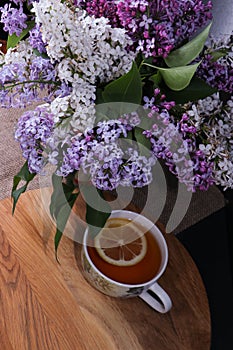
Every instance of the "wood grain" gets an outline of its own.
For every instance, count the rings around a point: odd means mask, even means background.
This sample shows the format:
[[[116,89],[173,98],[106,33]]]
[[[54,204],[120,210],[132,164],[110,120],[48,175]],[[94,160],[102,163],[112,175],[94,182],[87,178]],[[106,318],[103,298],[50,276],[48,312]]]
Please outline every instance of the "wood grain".
[[[1,40],[0,38],[0,51],[3,51],[1,52],[6,53],[7,49],[7,44],[6,40]]]
[[[210,346],[210,319],[208,303],[204,287],[197,268],[187,252],[173,235],[165,235],[169,250],[169,264],[164,276],[159,280],[173,300],[173,308],[169,313],[162,315],[153,310],[139,298],[121,300],[106,296],[93,289],[83,278],[80,267],[80,245],[64,235],[59,250],[60,265],[55,261],[53,246],[55,228],[48,214],[46,190],[41,197],[40,189],[26,192],[22,197],[14,216],[11,216],[12,203],[9,198],[0,202],[0,305],[1,309],[0,320],[0,350],[56,350],[60,349],[65,350],[100,349],[105,350],[141,350],[145,349],[168,350],[208,350]],[[67,235],[80,241],[85,225],[83,221],[74,216],[67,227]],[[81,201],[78,206],[82,219],[84,214],[84,207]]]

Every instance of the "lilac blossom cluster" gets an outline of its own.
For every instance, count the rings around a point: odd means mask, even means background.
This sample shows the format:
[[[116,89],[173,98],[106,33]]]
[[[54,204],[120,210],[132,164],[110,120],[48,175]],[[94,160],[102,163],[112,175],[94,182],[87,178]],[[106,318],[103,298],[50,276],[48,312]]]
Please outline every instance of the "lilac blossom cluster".
[[[228,93],[232,94],[233,90],[233,35],[227,37],[225,41],[220,40],[220,42],[212,40],[210,46],[208,46],[202,55],[201,59],[201,63],[197,71],[197,75],[206,82],[213,87],[218,89],[218,91],[224,91]],[[222,57],[217,60],[215,60],[213,55],[216,51],[222,53]],[[226,56],[226,48],[229,52]]]
[[[11,0],[9,4],[5,4],[5,7],[0,7],[1,15],[0,22],[4,25],[3,28],[4,31],[8,32],[9,35],[15,34],[18,36],[20,36],[23,30],[26,29],[29,21],[33,21],[35,16],[31,11],[29,17],[29,11],[25,11],[26,6],[24,8],[24,4],[29,6],[39,1],[40,0]],[[45,44],[42,39],[41,29],[40,26],[36,25],[29,31],[30,43],[32,47],[36,49],[41,53],[45,53],[46,51]],[[14,4],[12,8],[12,3]]]
[[[85,9],[89,15],[93,16],[97,18],[104,17],[108,18],[109,22],[110,22],[112,27],[120,27],[121,25],[120,20],[117,14],[117,1],[113,0],[94,0],[90,1],[86,0],[74,0],[74,5],[81,8]]]
[[[27,22],[28,20],[33,20],[34,16],[30,13],[30,19],[28,17],[28,13],[26,13],[25,9],[29,6],[33,4],[33,2],[37,2],[40,0],[9,0],[8,4],[5,4],[4,7],[0,7],[1,14],[1,18],[0,21],[3,23],[4,27],[3,26],[4,31],[8,32],[10,34],[8,35],[16,34],[17,36],[21,35],[22,31],[27,28]]]
[[[129,44],[130,40],[123,29],[119,28],[112,28],[105,17],[96,19],[87,15],[85,11],[78,9],[74,11],[69,2],[65,4],[62,2],[54,0],[41,0],[37,3],[34,3],[34,12],[35,12],[37,28],[41,28],[42,38],[42,42],[46,43],[46,53],[50,61],[55,65],[58,78],[62,82],[70,86],[70,94],[63,99],[59,95],[57,101],[52,101],[51,110],[57,110],[61,118],[66,119],[71,116],[69,121],[74,132],[83,131],[88,127],[92,127],[95,119],[94,112],[94,108],[96,96],[96,84],[109,82],[124,74],[130,70],[135,54],[132,52],[127,52],[126,48]],[[63,107],[58,109],[58,104]]]
[[[222,101],[219,93],[213,94],[215,95],[210,96],[203,100],[199,100],[197,104],[189,104],[187,107],[188,111],[187,111],[193,124],[196,126],[199,137],[199,141],[197,144],[197,136],[195,137],[196,145],[205,156],[208,162],[212,167],[212,171],[215,184],[220,185],[223,189],[233,188],[233,140],[233,99],[232,97],[224,103]]]
[[[72,140],[71,146],[67,150],[65,154],[63,163],[57,173],[65,177],[70,173],[81,170],[86,174],[90,175],[93,185],[101,190],[111,190],[116,189],[119,185],[137,187],[142,187],[149,184],[152,180],[151,168],[155,163],[155,159],[152,154],[148,157],[141,155],[137,147],[133,147],[131,142],[128,144],[123,142],[132,126],[116,120],[99,122],[95,128],[87,130],[84,134],[75,136]]]
[[[146,108],[151,107],[151,112],[147,115],[153,120],[151,128],[145,131],[144,133],[150,140],[152,147],[152,151],[155,157],[163,160],[168,167],[169,171],[175,175],[179,180],[180,182],[185,184],[189,190],[196,191],[197,189],[206,190],[213,182],[211,169],[212,167],[204,156],[203,152],[195,148],[195,145],[192,139],[192,135],[196,135],[196,128],[189,121],[189,117],[183,110],[180,114],[179,118],[175,118],[173,114],[175,105],[175,101],[167,102],[164,95],[161,94],[159,89],[156,89],[151,100],[148,100],[148,97],[144,97]]]
[[[53,115],[47,112],[47,108],[42,106],[38,106],[34,111],[28,111],[23,114],[20,118],[18,122],[17,129],[15,135],[16,140],[20,143],[20,148],[21,146],[23,156],[28,162],[28,168],[31,173],[40,173],[43,167],[45,162],[45,158],[43,156],[43,152],[46,146],[47,141],[51,135],[54,126]]]
[[[35,56],[27,45],[23,42],[21,49],[19,47],[17,54],[9,50],[4,57],[5,63],[0,70],[0,102],[2,107],[10,108],[11,107],[24,107],[33,102],[37,102],[43,99],[40,91],[46,90],[46,101],[51,101],[52,97],[55,93],[54,88],[56,84],[61,85],[57,80],[56,73],[53,66],[50,61],[39,56]]]
[[[23,107],[27,104],[41,100],[41,90],[46,90],[45,102],[51,102],[50,110],[60,115],[60,122],[69,118],[70,125],[74,132],[93,126],[94,120],[94,104],[96,97],[96,86],[97,82],[105,83],[125,74],[131,67],[135,54],[126,50],[130,40],[123,29],[113,28],[108,24],[108,20],[104,18],[94,19],[87,15],[84,10],[74,11],[70,6],[70,2],[63,2],[52,0],[31,1],[33,11],[32,16],[36,23],[35,27],[29,31],[29,38],[20,42],[16,49],[9,50],[4,58],[1,73],[3,83],[0,90],[0,100],[3,107]],[[22,7],[22,2],[16,3]]]
[[[166,57],[172,49],[178,46],[181,42],[190,37],[209,20],[212,18],[211,12],[212,6],[210,1],[206,4],[199,0],[189,1],[191,0],[141,0],[135,1],[131,0],[117,1],[98,1],[76,1],[76,4],[83,7],[89,14],[99,18],[103,16],[108,18],[112,26],[120,26],[124,28],[133,41],[132,50],[143,53],[145,57]]]
[[[149,184],[152,180],[152,169],[157,159],[162,159],[168,167],[169,171],[173,174],[192,191],[201,190],[207,190],[211,185],[216,184],[226,187],[233,187],[232,173],[233,167],[233,123],[232,119],[233,107],[233,98],[224,105],[220,100],[219,93],[195,103],[190,103],[183,105],[178,114],[173,107],[177,107],[173,101],[167,102],[165,97],[157,88],[152,99],[144,98],[146,111],[150,105],[148,115],[151,127],[142,133],[150,140],[151,148],[147,156],[141,154],[137,143],[127,142],[128,133],[132,131],[135,126],[140,125],[140,119],[132,114],[120,120],[101,121],[95,127],[73,137],[65,144],[65,135],[54,148],[54,141],[57,137],[54,122],[56,116],[48,113],[46,106],[42,108],[38,107],[34,112],[26,112],[19,120],[16,138],[20,143],[23,155],[28,160],[29,170],[34,173],[41,172],[43,165],[47,161],[57,166],[57,175],[65,177],[72,173],[80,171],[88,175],[94,186],[101,190],[115,190],[119,185],[137,187],[142,187]],[[43,158],[42,154],[45,148],[49,151],[47,158]],[[135,122],[134,126],[127,122],[133,118]],[[62,159],[59,157],[63,153]]]
[[[157,158],[163,160],[172,173],[191,190],[207,190],[212,184],[219,184],[224,187],[233,187],[232,178],[233,167],[232,132],[233,101],[229,100],[226,104],[222,104],[219,93],[199,101],[179,105],[174,101],[167,101],[165,96],[159,88],[155,89],[149,75],[143,72],[150,66],[143,61],[147,58],[164,68],[167,56],[170,52],[190,39],[194,33],[211,19],[211,2],[204,3],[200,0],[50,0],[13,0],[1,9],[4,28],[10,34],[20,35],[26,27],[29,19],[35,21],[35,26],[30,30],[26,39],[19,42],[16,48],[9,49],[4,57],[0,59],[0,102],[2,107],[24,107],[30,103],[45,100],[48,104],[26,113],[20,118],[15,138],[20,144],[24,156],[27,160],[29,171],[33,173],[41,173],[44,165],[48,162],[56,166],[56,174],[65,178],[80,171],[90,176],[93,185],[102,190],[114,190],[118,185],[137,187],[148,185],[152,180],[152,168]],[[144,128],[140,127],[140,116],[136,112],[108,121],[96,121],[96,103],[105,100],[108,90],[122,96],[117,87],[123,80],[123,90],[128,80],[124,77],[127,73],[136,80],[141,91],[137,91],[137,96],[145,95],[141,101],[146,112],[142,114],[150,126]],[[230,93],[233,89],[233,75],[232,56],[219,53],[219,47],[214,48],[215,52],[206,46],[197,59],[201,61],[196,74],[214,88]],[[135,128],[144,132],[140,137],[150,145],[147,155],[141,154],[141,146],[137,142]],[[231,41],[227,43],[228,49],[232,51],[232,36]],[[126,95],[131,99],[133,94],[127,91]],[[156,67],[149,71],[154,75]],[[27,11],[31,9],[30,16]]]
[[[46,53],[46,42],[45,44],[42,38],[41,26],[37,24],[38,25],[35,25],[33,29],[30,31],[29,36],[29,40],[30,44],[33,48],[38,50],[40,54],[41,53]]]
[[[23,4],[21,1],[19,4],[19,8],[12,7],[12,4],[5,4],[5,6],[4,7],[0,7],[1,13],[1,21],[4,25],[4,31],[8,32],[10,35],[15,34],[19,36],[23,30],[27,27],[26,21],[28,16],[24,13]]]
[[[182,106],[178,112],[174,101],[166,102],[165,96],[161,94],[159,89],[156,89],[153,98],[144,97],[145,107],[150,107],[151,111],[148,115],[153,121],[151,128],[143,133],[150,139],[154,156],[159,159],[163,159],[171,172],[176,175],[179,181],[186,184],[187,188],[193,191],[200,190],[207,190],[211,185],[216,184],[226,188],[233,188],[233,182],[232,176],[233,166],[233,121],[232,117],[233,111],[233,100],[231,99],[224,105],[220,98],[219,93],[208,97],[195,103],[188,103]]]

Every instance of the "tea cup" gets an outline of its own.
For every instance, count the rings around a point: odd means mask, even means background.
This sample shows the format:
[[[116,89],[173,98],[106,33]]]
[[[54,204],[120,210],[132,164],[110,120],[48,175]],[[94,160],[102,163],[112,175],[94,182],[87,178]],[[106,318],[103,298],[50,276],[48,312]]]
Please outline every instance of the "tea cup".
[[[167,245],[162,233],[154,223],[144,216],[140,214],[126,210],[113,210],[109,219],[119,218],[128,220],[139,226],[144,230],[143,234],[150,232],[158,245],[160,253],[160,260],[158,268],[153,277],[146,281],[134,283],[131,282],[123,283],[111,278],[101,271],[100,266],[97,267],[90,255],[88,248],[90,240],[88,227],[84,234],[81,255],[82,272],[86,280],[97,290],[111,297],[126,298],[135,297],[137,296],[146,302],[151,307],[155,310],[161,313],[166,313],[172,308],[172,302],[166,291],[158,284],[158,280],[162,275],[164,273],[167,266],[168,258],[168,250]],[[148,268],[145,265],[145,270]]]

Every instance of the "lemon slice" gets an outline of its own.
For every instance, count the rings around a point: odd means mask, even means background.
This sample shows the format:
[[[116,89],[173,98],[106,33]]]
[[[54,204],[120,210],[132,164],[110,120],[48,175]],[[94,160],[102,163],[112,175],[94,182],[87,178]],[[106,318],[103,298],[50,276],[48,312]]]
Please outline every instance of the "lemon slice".
[[[95,248],[98,253],[103,260],[111,264],[119,266],[131,266],[136,264],[140,262],[144,257],[146,253],[147,249],[147,241],[141,229],[137,225],[130,221],[125,219],[117,218],[113,218],[108,220],[105,226],[95,238],[94,243]]]

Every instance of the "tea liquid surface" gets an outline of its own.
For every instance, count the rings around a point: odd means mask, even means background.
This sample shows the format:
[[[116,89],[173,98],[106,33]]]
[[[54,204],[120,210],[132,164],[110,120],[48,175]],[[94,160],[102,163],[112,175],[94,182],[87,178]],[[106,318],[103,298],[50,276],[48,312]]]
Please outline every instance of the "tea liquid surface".
[[[139,284],[144,283],[154,278],[158,271],[161,263],[161,254],[160,249],[156,240],[152,233],[149,230],[145,235],[147,242],[147,250],[146,254],[142,260],[134,265],[130,266],[117,266],[104,261],[93,246],[88,246],[87,249],[90,257],[92,261],[97,268],[101,272],[108,277],[118,282],[129,284]]]

